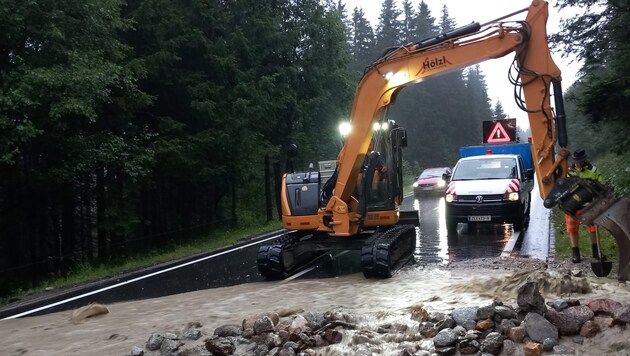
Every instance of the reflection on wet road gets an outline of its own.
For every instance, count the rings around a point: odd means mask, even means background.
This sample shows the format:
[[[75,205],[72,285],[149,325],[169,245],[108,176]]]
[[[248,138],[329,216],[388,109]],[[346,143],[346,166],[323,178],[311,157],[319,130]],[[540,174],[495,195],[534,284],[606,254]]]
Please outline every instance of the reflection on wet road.
[[[416,263],[422,265],[441,264],[475,258],[486,257],[495,257],[500,255],[512,234],[511,224],[479,224],[473,225],[459,224],[457,236],[448,236],[446,229],[445,216],[445,202],[443,196],[423,196],[419,197],[409,196],[403,202],[403,209],[408,209],[410,204],[420,212],[420,224],[416,251],[415,256]]]
[[[401,210],[417,210],[419,214],[420,226],[416,228],[417,232],[416,250],[414,254],[413,264],[423,267],[442,264],[469,259],[500,256],[513,232],[510,224],[478,224],[471,226],[464,224],[459,224],[457,236],[448,236],[445,221],[445,202],[443,196],[425,196],[417,197],[411,195],[404,198]],[[346,251],[342,254],[332,252],[325,256],[314,266],[309,269],[307,273],[300,274],[299,278],[319,278],[334,277],[352,273],[361,272],[360,255],[359,251]]]

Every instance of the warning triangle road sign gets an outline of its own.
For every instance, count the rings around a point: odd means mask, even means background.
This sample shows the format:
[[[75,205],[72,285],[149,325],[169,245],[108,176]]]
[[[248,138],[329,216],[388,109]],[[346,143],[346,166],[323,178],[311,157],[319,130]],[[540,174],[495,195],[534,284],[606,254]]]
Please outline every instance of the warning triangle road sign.
[[[511,139],[507,133],[501,122],[502,121],[497,121],[493,129],[491,130],[490,134],[487,139],[487,143],[502,143],[511,142]]]

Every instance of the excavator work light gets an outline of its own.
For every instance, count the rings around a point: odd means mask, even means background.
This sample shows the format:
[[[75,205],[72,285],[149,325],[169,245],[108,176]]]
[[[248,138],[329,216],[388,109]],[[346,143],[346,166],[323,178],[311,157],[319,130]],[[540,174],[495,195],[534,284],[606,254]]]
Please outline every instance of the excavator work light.
[[[342,137],[347,137],[351,131],[351,124],[348,122],[342,122],[339,126],[339,131]]]

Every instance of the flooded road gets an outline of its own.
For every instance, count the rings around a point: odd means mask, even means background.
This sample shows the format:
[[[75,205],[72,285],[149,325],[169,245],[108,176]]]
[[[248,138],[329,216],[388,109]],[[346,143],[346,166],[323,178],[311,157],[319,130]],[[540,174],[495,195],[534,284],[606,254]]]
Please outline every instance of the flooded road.
[[[36,304],[15,305],[0,309],[0,319],[16,316],[38,315],[78,308],[91,302],[109,303],[162,297],[175,294],[266,281],[258,272],[256,261],[257,252],[261,242],[273,239],[282,232],[268,234],[253,241],[242,243],[238,246],[232,246],[201,257],[191,257],[176,264],[170,264],[142,274],[120,276],[85,290],[79,290],[56,297],[44,298]],[[447,236],[444,214],[445,206],[444,198],[439,196],[416,197],[412,195],[405,197],[401,210],[415,210],[419,211],[420,225],[417,229],[416,249],[412,260],[403,269],[429,269],[460,261],[483,257],[499,257],[509,243],[514,243],[519,232],[513,233],[511,225],[479,224],[470,229],[466,224],[460,224],[456,238]],[[286,280],[325,279],[357,274],[363,279],[359,251],[332,251]],[[544,254],[540,259],[545,259],[549,244],[549,227],[548,212],[540,202],[539,206],[533,202],[532,223],[522,245],[529,248],[528,257]]]

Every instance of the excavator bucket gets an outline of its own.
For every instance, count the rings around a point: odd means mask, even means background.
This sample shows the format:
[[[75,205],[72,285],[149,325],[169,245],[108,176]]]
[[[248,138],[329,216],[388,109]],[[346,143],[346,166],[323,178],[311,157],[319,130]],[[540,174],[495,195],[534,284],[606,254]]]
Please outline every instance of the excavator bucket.
[[[594,224],[607,230],[612,234],[616,241],[618,249],[619,262],[618,281],[627,281],[630,277],[630,198],[624,197],[620,198],[602,199],[595,204],[591,204],[580,216],[580,219],[587,223],[591,222]]]
[[[618,280],[626,282],[630,277],[630,218],[630,197],[617,197],[611,188],[593,179],[588,179],[573,177],[558,179],[554,188],[543,204],[548,208],[552,207],[557,203],[560,209],[566,213],[574,215],[578,214],[581,222],[588,225],[594,224],[607,230],[613,235],[617,243],[619,260]],[[594,271],[598,276],[607,274],[605,270],[609,266],[602,264],[593,264]]]

